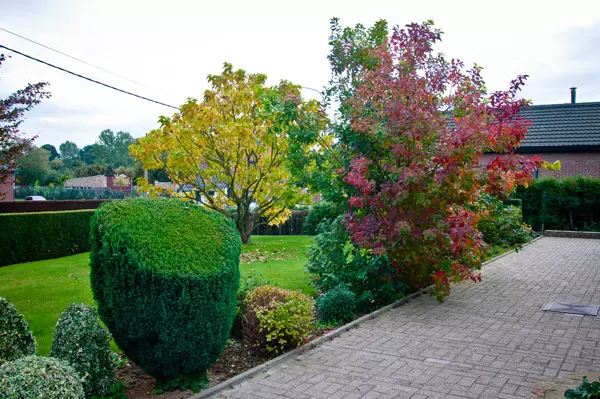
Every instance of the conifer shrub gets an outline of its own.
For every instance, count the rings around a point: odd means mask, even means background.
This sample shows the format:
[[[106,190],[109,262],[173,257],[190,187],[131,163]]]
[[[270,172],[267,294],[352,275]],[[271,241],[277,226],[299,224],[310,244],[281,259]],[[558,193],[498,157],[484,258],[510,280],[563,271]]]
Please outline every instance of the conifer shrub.
[[[258,352],[269,353],[280,353],[300,346],[311,330],[311,325],[314,314],[314,300],[300,292],[264,285],[256,288],[249,292],[246,298],[245,311],[243,322],[243,332],[245,341]]]
[[[19,314],[13,305],[6,298],[0,297],[0,365],[6,362],[28,355],[34,355],[36,350],[35,340],[31,332],[27,323],[21,314]]]
[[[110,347],[111,336],[107,329],[100,325],[96,311],[91,307],[81,304],[71,304],[61,315],[57,323],[55,336],[50,354],[53,357],[66,361],[74,368],[81,378],[84,389],[87,397],[102,396],[116,383],[115,366],[113,359],[113,353]]]
[[[315,306],[316,308],[317,315],[322,322],[329,323],[343,323],[353,320],[357,306],[356,296],[353,292],[342,286],[340,286],[326,292],[317,298]]]
[[[7,399],[81,399],[85,398],[83,387],[75,370],[67,363],[58,359],[33,356],[27,356],[6,363],[0,366],[0,398]]]
[[[91,223],[92,250],[91,255],[91,283],[100,316],[125,354],[145,371],[156,378],[160,389],[189,388],[196,390],[207,384],[206,370],[214,363],[224,348],[228,339],[236,309],[236,295],[239,283],[239,262],[241,242],[232,221],[219,214],[179,200],[149,199],[127,199],[103,204],[96,212]]]

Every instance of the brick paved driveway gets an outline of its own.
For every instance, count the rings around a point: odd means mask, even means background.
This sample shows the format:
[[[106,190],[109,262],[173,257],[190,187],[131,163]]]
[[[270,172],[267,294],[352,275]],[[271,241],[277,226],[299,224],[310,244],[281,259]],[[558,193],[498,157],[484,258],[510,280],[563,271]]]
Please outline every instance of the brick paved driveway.
[[[454,287],[451,297],[442,305],[426,295],[372,320],[301,356],[301,360],[289,360],[217,396],[228,398],[344,398],[505,398],[528,397],[533,384],[541,378],[566,374],[576,371],[600,370],[600,317],[584,317],[542,312],[541,307],[549,301],[600,304],[600,240],[547,237],[538,241],[517,254],[511,254],[485,267],[483,283],[463,283]]]

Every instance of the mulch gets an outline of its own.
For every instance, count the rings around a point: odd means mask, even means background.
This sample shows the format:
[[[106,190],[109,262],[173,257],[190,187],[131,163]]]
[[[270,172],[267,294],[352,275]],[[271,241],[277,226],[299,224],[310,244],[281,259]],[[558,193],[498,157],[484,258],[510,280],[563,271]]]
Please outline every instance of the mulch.
[[[210,386],[216,385],[234,376],[259,365],[269,359],[259,356],[244,344],[235,342],[227,346],[217,361],[211,368],[209,372],[210,380]],[[125,383],[127,387],[125,391],[128,398],[143,399],[155,398],[168,399],[183,399],[191,397],[194,393],[190,391],[179,391],[169,392],[158,395],[154,393],[155,385],[156,381],[153,377],[147,374],[132,362],[128,361],[125,365],[117,370],[117,376],[119,380]]]
[[[215,364],[209,369],[210,386],[214,386],[235,376],[259,365],[276,356],[274,355],[269,357],[261,356],[245,344],[234,340],[230,340],[227,346]],[[127,360],[124,366],[117,370],[117,375],[118,379],[126,384],[125,392],[128,398],[137,399],[149,399],[153,398],[170,399],[183,399],[191,397],[194,393],[190,391],[179,391],[167,392],[159,395],[154,393],[156,381],[153,377],[147,374],[132,362]],[[331,331],[331,329],[321,329],[313,332],[310,336],[306,338],[306,342],[314,339]]]

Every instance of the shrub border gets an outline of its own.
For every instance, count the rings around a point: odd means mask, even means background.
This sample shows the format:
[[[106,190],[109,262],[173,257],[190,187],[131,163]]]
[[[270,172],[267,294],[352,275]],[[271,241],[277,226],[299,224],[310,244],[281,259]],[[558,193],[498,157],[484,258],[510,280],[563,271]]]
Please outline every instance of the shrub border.
[[[427,292],[433,286],[428,286],[397,301],[383,307],[373,312],[361,317],[342,326],[299,347],[246,371],[216,385],[200,392],[187,399],[203,399],[212,396],[241,383],[249,379],[262,372],[265,372],[275,365],[279,364],[288,359],[308,351],[328,341],[330,341],[347,331],[357,327],[367,321],[377,317],[386,312],[398,307]],[[482,267],[487,265],[513,253],[516,249],[513,249],[482,263]],[[545,237],[541,235],[522,245],[521,248],[525,247]]]

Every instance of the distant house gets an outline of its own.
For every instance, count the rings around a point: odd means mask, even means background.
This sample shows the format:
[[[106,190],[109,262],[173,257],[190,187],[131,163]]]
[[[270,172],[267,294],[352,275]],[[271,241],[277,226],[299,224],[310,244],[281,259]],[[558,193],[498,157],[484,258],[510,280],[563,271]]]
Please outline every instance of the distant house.
[[[94,176],[84,177],[68,179],[64,183],[64,188],[92,189],[108,189],[112,190],[121,191],[127,193],[131,192],[132,188],[132,179],[129,177],[127,177],[128,181],[128,185],[124,187],[119,186],[115,184],[115,176],[96,175]]]
[[[547,163],[552,163],[557,160],[561,162],[561,169],[557,171],[551,171],[544,169],[539,170],[538,177],[546,176],[560,178],[577,175],[585,176],[600,177],[600,102],[576,103],[575,88],[571,88],[571,103],[529,106],[520,113],[533,123],[518,152],[525,156],[540,155]],[[487,153],[484,159],[485,164],[494,155]]]
[[[14,201],[14,186],[15,180],[14,175],[14,171],[10,171],[4,175],[5,177],[4,181],[0,183],[0,201]]]

